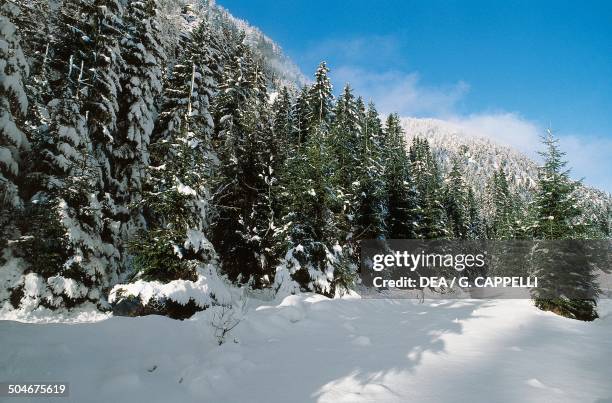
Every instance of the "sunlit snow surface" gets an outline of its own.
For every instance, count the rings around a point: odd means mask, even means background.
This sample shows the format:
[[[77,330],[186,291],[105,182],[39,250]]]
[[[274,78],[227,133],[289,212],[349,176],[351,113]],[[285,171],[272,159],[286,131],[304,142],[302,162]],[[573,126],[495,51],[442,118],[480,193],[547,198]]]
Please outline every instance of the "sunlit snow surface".
[[[0,380],[17,382],[70,381],[70,397],[60,401],[83,402],[404,402],[612,402],[612,303],[600,301],[600,319],[590,323],[571,320],[537,310],[527,300],[485,300],[437,301],[337,299],[333,300],[308,294],[267,303],[250,299],[245,317],[222,346],[218,346],[209,326],[212,310],[201,312],[190,320],[179,321],[157,316],[134,318],[111,317],[97,322],[40,324],[0,321]],[[19,402],[42,400],[20,397]]]

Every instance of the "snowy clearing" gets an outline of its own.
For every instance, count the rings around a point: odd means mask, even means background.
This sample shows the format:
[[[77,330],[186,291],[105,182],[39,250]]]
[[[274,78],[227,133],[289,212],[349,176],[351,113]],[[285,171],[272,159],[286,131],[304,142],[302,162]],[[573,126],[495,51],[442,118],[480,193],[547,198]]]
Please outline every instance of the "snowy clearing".
[[[271,303],[249,300],[246,315],[221,347],[217,346],[210,324],[214,309],[198,313],[191,320],[179,321],[157,316],[134,318],[113,317],[93,323],[64,323],[38,324],[7,321],[0,322],[0,342],[4,349],[0,362],[0,378],[4,381],[66,381],[70,383],[70,397],[61,401],[84,402],[329,402],[492,402],[608,402],[612,400],[612,336],[612,303],[602,300],[599,311],[602,318],[590,323],[571,320],[538,310],[525,300],[485,301],[481,300],[439,301],[340,299],[331,300],[307,293]]]

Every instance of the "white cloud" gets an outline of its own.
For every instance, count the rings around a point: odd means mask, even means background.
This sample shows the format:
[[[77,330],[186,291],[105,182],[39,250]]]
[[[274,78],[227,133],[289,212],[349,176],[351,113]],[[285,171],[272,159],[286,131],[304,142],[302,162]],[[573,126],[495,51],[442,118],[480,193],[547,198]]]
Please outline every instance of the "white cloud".
[[[567,153],[566,155],[569,165],[572,169],[572,176],[579,178],[584,178],[584,183],[612,193],[612,163],[610,159],[610,155],[612,150],[612,139],[608,138],[599,138],[570,135],[566,136],[559,136],[561,149]]]
[[[413,72],[408,74],[395,71],[373,72],[350,66],[342,66],[331,71],[331,75],[336,83],[348,83],[355,89],[357,93],[364,96],[367,100],[373,99],[379,111],[384,114],[396,112],[403,116],[445,116],[453,113],[457,104],[469,90],[469,85],[462,81],[447,86],[437,87],[426,86],[421,83],[419,73]]]
[[[543,132],[541,128],[536,124],[525,119],[516,113],[501,112],[497,113],[474,114],[466,116],[449,116],[444,119],[462,128],[464,132],[477,136],[486,137],[498,143],[510,146],[532,157],[538,156],[536,150],[540,143],[540,136]]]
[[[329,39],[325,41],[317,42],[307,49],[301,56],[311,62],[317,62],[321,60],[341,60],[345,64],[359,64],[364,61],[380,60],[384,61],[393,59],[400,51],[400,43],[393,36],[375,35],[373,36],[348,38],[342,39]],[[371,58],[376,57],[376,59]]]
[[[542,149],[540,138],[546,128],[528,120],[515,113],[500,112],[491,114],[477,114],[466,116],[453,116],[446,119],[466,133],[488,138],[498,143],[510,146],[540,162],[540,156],[536,153]],[[571,176],[576,179],[584,178],[584,183],[608,191],[612,191],[612,177],[608,174],[612,169],[610,161],[610,150],[612,150],[612,139],[600,138],[578,135],[553,133],[558,137],[561,150],[566,153],[566,159],[571,170]]]

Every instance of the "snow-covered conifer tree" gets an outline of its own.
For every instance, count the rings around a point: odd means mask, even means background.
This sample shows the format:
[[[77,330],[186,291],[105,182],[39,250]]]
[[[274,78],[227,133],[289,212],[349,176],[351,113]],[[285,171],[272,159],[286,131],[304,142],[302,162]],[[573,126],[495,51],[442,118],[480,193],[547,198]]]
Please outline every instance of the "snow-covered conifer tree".
[[[286,158],[288,158],[297,148],[298,139],[292,137],[295,134],[294,127],[295,122],[294,117],[294,108],[293,108],[291,96],[287,87],[283,87],[276,98],[272,107],[273,113],[273,131],[279,142],[280,149],[277,162],[279,165],[283,165]]]
[[[595,308],[599,289],[591,267],[580,260],[580,254],[587,255],[584,242],[571,242],[585,237],[585,223],[580,222],[581,212],[577,202],[575,191],[580,182],[570,180],[569,171],[565,169],[567,162],[562,158],[565,154],[559,148],[557,140],[549,129],[543,139],[545,149],[541,154],[545,161],[539,170],[538,183],[539,187],[534,203],[536,222],[532,233],[537,242],[532,257],[535,268],[534,275],[538,276],[539,285],[534,296],[536,306],[544,310],[551,310],[566,316],[583,320],[594,320],[597,316]],[[579,291],[582,298],[571,298],[563,294]]]
[[[518,198],[510,190],[507,177],[502,165],[498,170],[494,172],[488,188],[489,202],[488,204],[490,219],[487,230],[488,236],[492,239],[511,239],[517,235],[518,228],[516,223],[518,218]]]
[[[274,133],[274,124],[266,88],[266,80],[260,65],[252,57],[245,47],[244,52],[240,54],[227,67],[221,89],[215,105],[218,117],[217,138],[220,143],[219,154],[221,163],[219,191],[217,200],[218,216],[213,229],[214,241],[222,259],[222,268],[231,278],[243,281],[252,281],[255,286],[261,286],[272,281],[279,252],[280,224],[277,219],[279,210],[278,205],[279,174],[283,161],[283,133]]]
[[[24,79],[28,77],[29,69],[20,44],[20,36],[12,20],[21,11],[15,4],[9,2],[2,5],[0,19],[0,41],[3,45],[0,49],[0,202],[3,212],[7,212],[11,209],[21,207],[23,203],[16,181],[20,174],[21,153],[29,148],[29,141],[24,133],[22,125],[28,108],[28,101],[24,87]]]
[[[333,88],[330,80],[328,76],[329,70],[325,62],[321,62],[315,74],[315,81],[309,89],[308,96],[309,111],[307,116],[311,132],[315,130],[320,130],[325,133],[329,128],[333,115]]]
[[[162,96],[163,100],[150,145],[151,156],[146,183],[143,187],[144,216],[149,227],[132,244],[132,251],[136,254],[135,265],[143,278],[167,281],[180,278],[194,280],[198,277],[198,269],[202,264],[215,261],[217,256],[205,233],[210,223],[212,209],[210,205],[213,172],[217,159],[212,149],[212,137],[214,125],[211,112],[210,100],[217,88],[210,68],[217,62],[213,56],[215,51],[210,47],[209,28],[206,21],[202,21],[191,35],[183,38],[184,53],[167,75]]]
[[[345,195],[347,206],[349,210],[347,214],[353,217],[355,212],[349,211],[355,205],[355,201],[351,200],[353,195],[357,172],[356,168],[359,162],[359,148],[362,132],[361,124],[363,120],[360,115],[355,97],[349,84],[347,84],[344,89],[335,106],[333,123],[330,132],[330,137],[329,141],[332,148],[336,163],[335,170],[335,179],[339,191]]]
[[[382,125],[374,104],[370,103],[361,123],[362,133],[360,141],[358,159],[356,167],[357,173],[357,184],[353,191],[355,195],[356,205],[356,211],[354,221],[354,239],[376,239],[384,237],[386,233],[385,219],[386,211],[385,198],[386,200],[385,174],[384,170],[385,158],[382,147],[383,130]]]
[[[292,139],[295,145],[300,148],[307,140],[310,129],[309,119],[311,107],[309,103],[309,92],[308,87],[304,86],[301,90],[295,102],[294,109],[294,120],[295,120]]]
[[[415,197],[413,180],[410,171],[410,161],[407,154],[404,137],[399,118],[396,114],[391,114],[387,120],[385,129],[384,152],[386,157],[384,173],[385,177],[387,200],[387,217],[386,222],[389,239],[411,239],[416,237],[416,232],[415,212],[417,207]]]
[[[289,181],[285,191],[289,196],[283,221],[287,225],[290,247],[285,257],[282,273],[277,273],[277,283],[279,287],[287,277],[286,273],[304,289],[312,290],[329,295],[334,295],[351,286],[354,279],[354,271],[352,267],[350,253],[345,244],[345,226],[344,197],[338,190],[334,179],[336,162],[333,155],[333,137],[330,133],[330,124],[333,114],[333,98],[325,64],[322,63],[317,71],[314,85],[310,88],[308,101],[311,108],[307,141],[300,150],[301,156],[293,160],[293,165],[288,172],[296,177]]]
[[[440,238],[447,234],[446,227],[446,216],[442,202],[442,186],[438,164],[431,152],[428,140],[415,137],[410,149],[411,170],[417,193],[417,235],[419,238],[430,239]]]
[[[455,238],[460,239],[467,239],[470,226],[470,215],[468,201],[468,194],[469,188],[465,181],[461,170],[459,161],[454,161],[452,169],[445,181],[445,185],[443,190],[444,194],[444,205],[448,220],[447,224],[449,229],[449,233]]]
[[[141,219],[139,204],[141,200],[143,185],[149,163],[149,144],[154,125],[154,120],[157,110],[156,103],[162,90],[162,65],[165,55],[160,43],[160,30],[157,20],[157,0],[149,0],[141,1],[133,0],[128,3],[125,18],[126,35],[121,42],[121,53],[125,62],[121,77],[122,95],[119,104],[119,117],[118,128],[113,149],[114,170],[113,174],[116,186],[115,202],[130,214],[122,216],[122,225],[127,226],[126,235],[133,233],[135,227],[144,225]]]

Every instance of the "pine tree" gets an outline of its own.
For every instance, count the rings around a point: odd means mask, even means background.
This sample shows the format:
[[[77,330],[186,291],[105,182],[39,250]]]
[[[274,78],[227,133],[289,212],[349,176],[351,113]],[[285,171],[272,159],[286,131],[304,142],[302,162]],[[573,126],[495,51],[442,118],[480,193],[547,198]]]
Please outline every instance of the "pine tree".
[[[75,81],[68,98],[74,97],[79,105],[80,113],[85,119],[87,125],[88,145],[91,151],[88,156],[89,170],[95,173],[96,181],[90,206],[101,226],[97,231],[100,238],[92,252],[97,257],[104,256],[106,267],[93,269],[108,274],[108,280],[116,278],[123,269],[125,262],[123,229],[120,224],[122,216],[126,214],[125,209],[115,204],[116,184],[113,174],[113,149],[117,136],[117,115],[119,106],[120,84],[120,75],[123,68],[123,61],[120,54],[119,43],[122,34],[122,7],[117,0],[101,0],[93,2],[78,0],[68,0],[61,11],[59,26],[64,37],[57,39],[64,41],[56,47],[55,62],[61,66],[68,62],[68,78]],[[65,69],[59,69],[65,74]]]
[[[9,213],[10,209],[21,208],[23,203],[18,186],[16,182],[20,174],[21,153],[29,148],[29,142],[23,130],[23,123],[28,107],[28,102],[24,86],[24,81],[29,73],[29,68],[26,62],[20,43],[20,36],[12,20],[20,13],[20,9],[14,4],[9,2],[2,6],[0,18],[0,41],[5,45],[0,48],[0,202],[3,212]],[[9,217],[4,217],[0,220],[4,222]]]
[[[283,222],[287,228],[289,240],[289,249],[284,260],[285,266],[294,280],[304,289],[315,291],[328,295],[334,295],[350,287],[354,280],[355,268],[351,258],[352,250],[345,244],[346,232],[345,197],[338,189],[335,173],[336,163],[333,156],[334,139],[330,132],[332,117],[333,97],[325,63],[321,63],[315,76],[315,82],[309,91],[308,103],[311,108],[308,123],[307,139],[298,152],[298,157],[291,159],[285,174],[292,176],[283,180],[286,185],[285,194],[287,198]],[[285,277],[277,275],[277,284]]]
[[[342,224],[343,215],[342,208],[342,199],[338,198],[332,178],[333,172],[333,164],[331,150],[322,131],[316,130],[309,138],[305,146],[304,157],[295,160],[297,166],[291,171],[297,176],[291,181],[287,191],[291,197],[284,220],[289,232],[290,248],[285,259],[293,278],[305,289],[319,292],[329,295],[334,295],[337,288],[348,287],[351,281],[349,275],[338,282],[334,274],[345,253],[350,253],[344,250],[341,244]]]
[[[444,204],[448,221],[448,226],[450,234],[455,238],[460,239],[467,239],[469,234],[470,226],[470,214],[468,200],[468,195],[469,189],[463,177],[458,161],[454,161],[452,169],[446,181],[444,188]]]
[[[385,218],[385,202],[386,192],[384,180],[384,172],[385,156],[382,147],[383,130],[382,125],[374,104],[370,103],[361,123],[362,135],[358,148],[358,155],[355,169],[356,171],[357,185],[354,190],[356,202],[356,212],[354,220],[354,232],[356,240],[367,239],[379,239],[385,237],[386,233]]]
[[[210,211],[210,175],[206,153],[201,152],[204,146],[186,126],[172,132],[173,137],[151,144],[151,165],[143,197],[147,205],[146,217],[150,227],[131,243],[132,252],[135,254],[134,265],[139,276],[145,279],[167,281],[178,279],[196,280],[199,265],[216,261],[216,253],[204,233],[209,224],[207,219]],[[187,116],[184,121],[190,121]]]
[[[242,277],[241,273],[256,274],[258,264],[254,255],[245,243],[240,232],[243,228],[242,218],[255,199],[257,190],[255,187],[256,175],[254,156],[250,154],[251,139],[247,121],[250,116],[246,112],[253,95],[253,88],[248,71],[252,61],[245,47],[240,47],[241,52],[225,67],[219,95],[215,101],[215,113],[217,148],[220,161],[219,182],[215,203],[218,207],[218,215],[212,227],[213,242],[221,257],[222,269],[234,280],[250,281],[250,276]]]
[[[387,119],[385,131],[384,152],[386,156],[385,169],[385,178],[387,198],[387,218],[386,222],[389,239],[411,239],[416,238],[416,202],[414,185],[410,170],[410,161],[407,154],[404,137],[404,133],[398,115],[392,113]]]
[[[49,141],[49,112],[48,103],[53,99],[55,95],[51,86],[51,79],[53,71],[50,66],[50,62],[53,56],[53,50],[51,44],[52,33],[55,16],[50,11],[48,1],[34,0],[28,3],[20,2],[21,12],[15,19],[15,24],[22,35],[22,45],[24,54],[30,69],[30,74],[24,82],[29,106],[23,122],[23,129],[31,145],[31,157],[23,160],[20,182],[20,188],[24,203],[24,214],[29,214],[28,210],[33,208],[30,198],[45,187],[42,181],[44,165],[40,164],[43,160],[41,151]]]
[[[128,3],[125,21],[127,36],[121,40],[121,53],[125,62],[121,80],[123,90],[119,107],[119,123],[113,151],[113,161],[116,192],[115,201],[125,210],[121,220],[127,236],[131,235],[137,227],[144,226],[139,206],[147,168],[149,164],[149,144],[154,125],[154,117],[156,113],[156,102],[162,91],[162,65],[165,55],[159,42],[161,34],[157,21],[156,0],[137,1],[133,0]]]
[[[545,151],[541,152],[545,163],[539,170],[538,182],[539,188],[534,202],[536,214],[536,224],[532,234],[537,241],[533,259],[536,267],[535,275],[539,277],[539,287],[534,296],[536,306],[544,310],[551,310],[565,316],[583,320],[592,320],[598,317],[595,309],[598,292],[598,287],[590,267],[580,260],[580,254],[586,254],[584,243],[570,241],[585,237],[585,227],[579,220],[582,214],[577,202],[575,192],[579,182],[572,181],[569,177],[569,170],[564,169],[568,162],[563,160],[564,153],[559,150],[558,141],[549,130],[543,140]],[[564,294],[568,292],[579,291],[585,298],[568,298]],[[561,240],[571,240],[568,242],[558,242]],[[561,286],[561,294],[557,291]],[[551,240],[556,242],[545,242]],[[575,262],[577,256],[579,261]]]
[[[291,137],[294,144],[299,148],[306,143],[310,129],[309,119],[311,107],[309,103],[309,92],[308,87],[304,86],[302,89],[295,102],[294,109],[295,110],[294,117],[295,121]]]
[[[217,158],[213,150],[212,139],[214,124],[211,112],[210,100],[216,90],[211,67],[216,62],[209,47],[208,25],[203,21],[190,36],[184,39],[185,53],[166,78],[162,95],[163,103],[154,129],[151,147],[151,161],[143,198],[148,229],[132,242],[132,250],[136,253],[135,266],[144,278],[166,281],[180,278],[194,280],[198,277],[198,268],[205,263],[215,262],[217,258],[216,251],[206,236],[211,220],[212,207],[210,203]]]
[[[447,235],[446,213],[442,201],[442,197],[443,193],[439,167],[431,151],[427,140],[414,137],[410,150],[411,167],[417,192],[417,237],[427,239],[434,239],[443,237]]]
[[[89,36],[90,47],[85,55],[85,66],[89,74],[84,98],[84,104],[87,114],[87,121],[94,154],[98,162],[101,176],[100,180],[101,190],[99,197],[100,202],[108,197],[112,199],[113,193],[114,179],[112,175],[113,149],[117,135],[117,116],[119,108],[120,82],[121,72],[124,68],[124,62],[121,56],[119,41],[123,34],[122,29],[122,8],[117,0],[99,0],[92,4],[86,4],[84,11],[88,13],[84,26],[85,34]],[[115,200],[105,200],[113,205]],[[106,207],[112,210],[114,206],[110,205]]]
[[[569,170],[564,170],[568,162],[563,160],[564,153],[559,150],[558,141],[553,136],[549,130],[543,140],[546,150],[540,153],[545,160],[543,166],[539,169],[538,180],[539,189],[535,201],[535,205],[537,213],[537,225],[534,231],[534,236],[539,239],[566,239],[581,236],[584,229],[577,220],[581,214],[574,193],[579,183],[572,181],[569,177]]]
[[[283,87],[276,98],[272,107],[273,113],[273,132],[278,143],[279,151],[276,163],[280,166],[284,165],[284,160],[294,153],[297,148],[298,138],[293,138],[295,125],[294,114],[294,110],[291,97],[287,87]]]
[[[329,71],[325,62],[321,62],[315,74],[315,81],[309,89],[308,96],[308,100],[309,108],[307,116],[310,134],[318,129],[321,134],[328,132],[333,116],[333,88],[328,75]]]
[[[335,106],[332,123],[327,141],[331,147],[331,151],[334,156],[333,177],[334,190],[342,206],[345,218],[339,222],[343,236],[349,243],[353,243],[354,225],[354,220],[356,213],[357,201],[355,197],[358,189],[357,174],[357,168],[359,161],[359,149],[362,133],[361,125],[365,111],[359,110],[359,106],[348,83],[344,89]]]
[[[90,50],[91,38],[84,34],[88,22],[82,18],[85,5],[79,1],[66,1],[59,12],[56,36],[51,44],[55,52],[44,53],[49,59],[41,64],[44,68],[37,73],[44,79],[48,67],[56,79],[39,87],[49,92],[44,97],[52,98],[44,108],[45,127],[31,129],[36,133],[34,154],[37,161],[35,167],[39,171],[36,186],[29,193],[27,217],[22,226],[23,237],[20,241],[25,260],[33,276],[41,276],[44,286],[40,287],[37,295],[24,296],[18,303],[35,307],[39,304],[52,307],[69,306],[88,300],[98,303],[104,301],[101,290],[116,280],[118,255],[112,243],[104,243],[105,223],[101,214],[102,207],[98,198],[100,187],[98,161],[94,158],[83,104],[85,80],[84,56]],[[30,115],[34,123],[38,111]]]
[[[468,239],[479,240],[485,239],[486,230],[480,207],[479,207],[481,203],[478,202],[472,188],[468,186],[468,192],[466,202],[467,202],[468,220],[468,226],[467,237]]]
[[[518,205],[517,198],[511,193],[506,175],[502,165],[494,174],[488,189],[490,197],[490,210],[491,220],[487,230],[488,236],[492,239],[497,239],[502,240],[507,239],[511,239],[517,235],[518,229],[516,224]]]
[[[256,102],[247,109],[247,126],[250,133],[250,152],[254,157],[254,166],[256,177],[253,185],[257,191],[252,205],[246,209],[241,217],[242,228],[238,231],[247,248],[251,250],[255,257],[257,264],[253,279],[255,286],[268,285],[273,281],[276,267],[285,251],[285,230],[280,221],[280,194],[281,190],[279,176],[283,163],[283,144],[282,137],[274,131],[270,111],[267,102]],[[243,275],[253,274],[244,270]]]
[[[206,21],[202,21],[189,36],[183,37],[180,44],[181,49],[181,56],[168,72],[164,85],[163,102],[154,133],[155,140],[173,137],[173,133],[188,125],[184,120],[189,119],[189,129],[205,143],[214,136],[214,124],[212,114],[212,99],[216,92],[219,83],[215,79],[215,72],[219,70],[218,61],[218,50],[213,47],[211,28]]]
[[[276,245],[280,236],[277,231],[277,173],[282,163],[280,139],[274,135],[273,124],[263,72],[258,63],[254,61],[249,51],[243,47],[243,53],[236,56],[234,61],[227,66],[220,94],[217,98],[215,107],[218,124],[216,136],[219,140],[219,155],[221,162],[220,180],[217,201],[219,215],[213,229],[213,240],[222,260],[223,269],[233,280],[250,281],[258,287],[272,280],[278,252]]]
[[[330,133],[330,142],[337,159],[336,173],[336,177],[338,184],[344,192],[348,193],[352,192],[353,183],[355,179],[355,168],[358,162],[358,151],[361,135],[361,124],[363,120],[359,115],[358,106],[352,91],[351,87],[347,84],[344,89],[336,104],[334,112],[334,118]]]

